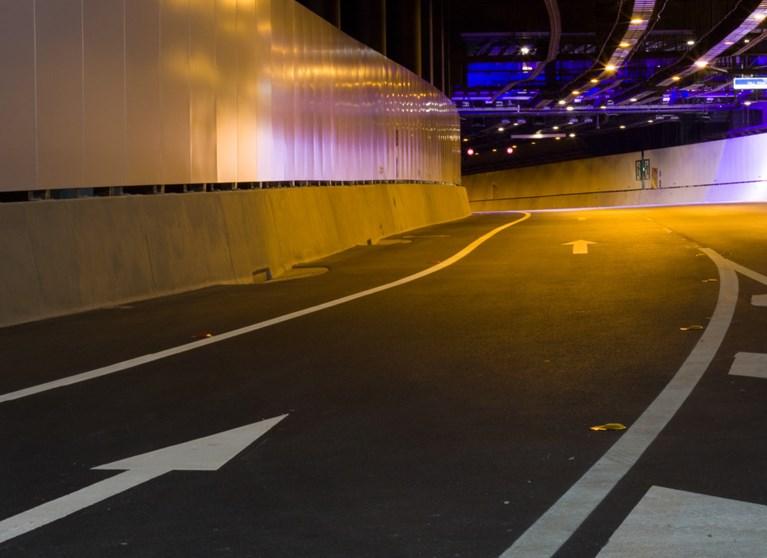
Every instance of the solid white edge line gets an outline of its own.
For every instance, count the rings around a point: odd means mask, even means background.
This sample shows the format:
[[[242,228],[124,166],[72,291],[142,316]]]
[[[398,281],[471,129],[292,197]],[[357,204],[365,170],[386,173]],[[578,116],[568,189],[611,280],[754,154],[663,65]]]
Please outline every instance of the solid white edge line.
[[[516,212],[524,214],[521,218],[497,227],[478,238],[452,256],[426,269],[395,281],[303,309],[269,319],[210,337],[160,351],[144,355],[78,374],[0,395],[0,403],[12,401],[54,389],[86,381],[129,369],[243,335],[362,298],[415,281],[448,267],[464,258],[489,239],[506,229],[530,218],[530,212]]]
[[[733,264],[711,249],[701,249],[717,266],[720,279],[720,287],[717,304],[709,324],[688,357],[667,385],[636,421],[606,453],[549,509],[515,541],[511,547],[501,554],[501,558],[540,558],[553,556],[573,534],[638,460],[679,409],[710,365],[719,348],[732,321],[738,296],[738,280]]]

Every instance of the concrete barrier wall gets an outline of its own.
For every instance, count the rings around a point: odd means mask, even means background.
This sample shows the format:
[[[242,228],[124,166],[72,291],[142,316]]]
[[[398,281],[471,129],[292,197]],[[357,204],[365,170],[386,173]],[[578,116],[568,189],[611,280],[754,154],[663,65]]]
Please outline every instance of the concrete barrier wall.
[[[118,197],[0,204],[0,327],[109,305],[196,289],[213,284],[253,282],[253,272],[268,266],[275,275],[300,262],[304,262],[402,231],[465,217],[470,213],[466,193],[462,187],[429,185],[375,185],[347,187],[326,187]]]
[[[767,201],[767,133],[751,136],[645,151],[643,156],[648,159],[657,179],[646,179],[644,186],[635,178],[635,161],[641,158],[640,152],[577,160],[509,170],[465,176],[463,181],[473,210],[531,209],[656,204],[669,204],[734,201]]]

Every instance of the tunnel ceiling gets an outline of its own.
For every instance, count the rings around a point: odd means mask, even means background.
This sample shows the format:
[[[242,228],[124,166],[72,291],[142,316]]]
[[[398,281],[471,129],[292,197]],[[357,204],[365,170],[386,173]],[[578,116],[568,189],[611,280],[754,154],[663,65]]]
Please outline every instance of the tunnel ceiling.
[[[767,0],[476,0],[472,2],[453,0],[370,0],[306,0],[313,7],[333,5],[337,25],[350,34],[365,40],[385,12],[383,40],[373,45],[445,91],[457,106],[462,118],[462,152],[464,173],[591,155],[692,142],[760,129],[766,96],[762,90],[735,90],[733,78],[767,75]],[[402,50],[402,43],[412,44],[414,37],[420,48]]]

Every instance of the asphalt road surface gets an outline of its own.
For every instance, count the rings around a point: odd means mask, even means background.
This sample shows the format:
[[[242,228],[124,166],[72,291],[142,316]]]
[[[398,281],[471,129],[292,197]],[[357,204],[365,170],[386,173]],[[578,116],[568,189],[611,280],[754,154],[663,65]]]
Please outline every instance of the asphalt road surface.
[[[395,237],[393,242],[355,248],[317,263],[329,272],[290,281],[210,289],[0,330],[0,557],[230,557],[767,556],[767,438],[763,432],[767,411],[767,206],[757,204],[620,210],[485,214]],[[625,424],[626,430],[591,430],[607,423]]]

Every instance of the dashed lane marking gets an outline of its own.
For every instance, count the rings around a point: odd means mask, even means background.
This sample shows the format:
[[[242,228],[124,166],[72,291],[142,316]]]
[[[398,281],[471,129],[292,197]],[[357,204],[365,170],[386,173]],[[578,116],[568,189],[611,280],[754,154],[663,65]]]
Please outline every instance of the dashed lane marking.
[[[404,285],[435,273],[456,263],[468,255],[485,242],[504,230],[530,218],[532,214],[525,212],[518,212],[524,214],[520,218],[495,228],[472,242],[452,256],[428,268],[395,281],[326,302],[213,336],[170,348],[60,379],[0,395],[0,403],[12,401],[62,387],[79,383],[112,374],[230,339],[350,302],[387,290]]]

